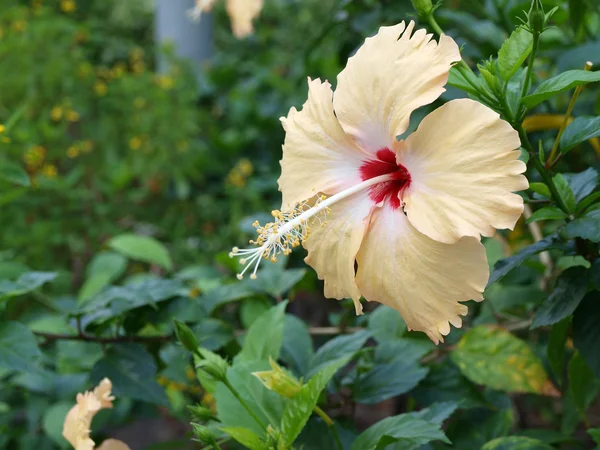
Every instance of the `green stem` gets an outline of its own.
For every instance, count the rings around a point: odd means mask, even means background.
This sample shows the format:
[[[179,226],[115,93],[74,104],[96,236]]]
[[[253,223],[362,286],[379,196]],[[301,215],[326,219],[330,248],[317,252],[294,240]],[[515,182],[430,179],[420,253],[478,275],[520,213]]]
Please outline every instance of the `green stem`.
[[[221,381],[225,384],[225,385],[231,392],[234,396],[247,411],[256,422],[265,430],[267,429],[267,425],[260,419],[242,398],[235,388],[231,384],[227,379]]]
[[[343,445],[342,443],[334,422],[319,406],[315,406],[314,411],[327,425],[331,430],[339,450],[343,450]]]
[[[533,69],[535,57],[537,53],[539,42],[539,32],[533,32],[533,41],[532,50],[529,57],[526,75],[524,84],[522,88],[521,95],[521,99],[526,96],[530,88],[533,74]],[[526,111],[526,107],[525,106],[522,112],[521,111],[520,118],[524,115]]]
[[[559,193],[555,185],[551,175],[545,168],[532,146],[526,133],[521,124],[515,126],[519,134],[522,144],[529,152],[531,156],[530,160],[533,161],[534,166],[539,173],[551,192],[553,199],[561,209],[570,217],[571,213]]]

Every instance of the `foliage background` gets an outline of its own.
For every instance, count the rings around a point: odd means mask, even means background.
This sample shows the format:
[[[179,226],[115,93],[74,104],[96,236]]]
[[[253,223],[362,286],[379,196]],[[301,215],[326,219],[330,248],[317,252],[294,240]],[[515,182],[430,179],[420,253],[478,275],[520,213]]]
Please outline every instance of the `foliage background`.
[[[289,401],[270,393],[249,372],[269,369],[269,355],[305,381],[320,369],[334,370],[350,359],[324,391],[315,390],[320,405],[335,421],[334,432],[317,415],[310,418],[294,446],[304,448],[335,448],[337,432],[344,448],[593,448],[600,434],[600,287],[596,195],[598,143],[583,139],[553,168],[564,175],[560,194],[573,204],[572,217],[550,212],[535,213],[543,220],[532,227],[523,222],[513,231],[485,241],[496,281],[486,289],[486,302],[472,305],[463,329],[452,331],[445,345],[435,347],[422,334],[408,333],[400,317],[388,308],[368,305],[369,314],[355,318],[351,302],[322,299],[322,288],[313,271],[302,264],[303,252],[264,269],[256,282],[236,282],[237,268],[226,252],[249,237],[249,223],[280,205],[276,185],[283,134],[278,118],[306,99],[306,75],[333,81],[359,43],[380,27],[411,18],[419,20],[410,2],[404,0],[267,0],[253,36],[238,41],[231,34],[223,5],[216,7],[215,20],[215,57],[205,67],[199,84],[185,62],[156,47],[153,37],[153,4],[146,0],[0,0],[0,449],[55,449],[68,447],[60,435],[65,415],[77,394],[108,375],[116,387],[116,409],[96,416],[93,437],[98,443],[105,437],[123,438],[134,449],[201,448],[211,444],[207,434],[213,434],[224,448],[241,448],[221,430],[225,426],[244,426],[260,434],[251,418],[241,425],[239,418],[248,412],[201,369],[197,370],[189,351],[176,342],[173,319],[187,323],[203,347],[233,363],[225,379],[243,391],[252,409],[276,428]],[[582,69],[587,60],[600,65],[600,7],[592,0],[542,1],[547,12],[556,5],[552,27],[543,33],[534,67],[534,85],[569,69]],[[437,22],[462,45],[463,58],[475,69],[477,63],[493,57],[530,8],[531,1],[487,0],[448,0],[436,12]],[[562,119],[539,114],[564,114],[573,91],[565,91],[527,111],[528,131],[549,153]],[[585,87],[572,112],[575,117],[594,117],[600,113],[598,84]],[[538,184],[524,195],[534,212],[551,203],[541,183],[545,181],[531,169],[530,181]],[[422,108],[411,118],[413,130],[422,116],[445,101],[467,95],[452,85],[434,105]],[[156,73],[155,59],[163,51],[172,62],[168,73]],[[356,439],[360,432],[377,422],[379,427]],[[203,438],[209,444],[192,443],[192,437]],[[380,436],[397,436],[378,445]],[[186,407],[201,404],[211,412]],[[539,243],[538,230],[547,238]]]

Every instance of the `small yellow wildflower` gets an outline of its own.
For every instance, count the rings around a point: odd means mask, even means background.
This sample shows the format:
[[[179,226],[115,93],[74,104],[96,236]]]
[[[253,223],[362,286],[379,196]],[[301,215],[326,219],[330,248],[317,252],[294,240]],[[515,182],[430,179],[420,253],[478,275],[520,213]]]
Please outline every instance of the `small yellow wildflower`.
[[[173,88],[174,85],[174,81],[172,77],[164,75],[161,75],[157,76],[156,81],[159,87],[165,90],[169,90]]]
[[[76,9],[76,4],[74,0],[62,0],[60,4],[60,7],[63,12],[68,13],[73,13]]]
[[[26,165],[29,169],[34,170],[42,166],[45,158],[46,153],[46,149],[40,145],[36,145],[30,149],[26,152],[23,158]]]
[[[108,90],[108,86],[103,82],[98,80],[94,85],[94,92],[99,96],[105,96]]]
[[[67,150],[67,156],[70,158],[76,158],[78,155],[79,157],[80,152],[79,148],[76,146],[70,146]]]
[[[57,176],[58,172],[56,166],[52,164],[47,164],[42,167],[42,174],[49,178],[54,178]]]
[[[13,30],[17,32],[21,32],[25,30],[27,27],[27,22],[23,20],[18,20],[14,22],[13,22],[12,26]]]
[[[57,122],[61,120],[63,115],[63,111],[61,107],[59,106],[54,106],[51,110],[50,115],[51,119],[56,122]]]
[[[133,136],[129,141],[129,146],[131,150],[137,150],[142,146],[143,142],[142,138],[141,138],[138,136]]]
[[[237,167],[240,172],[242,175],[247,177],[253,174],[254,168],[252,163],[249,159],[243,158],[238,162]]]
[[[111,70],[111,74],[112,78],[120,78],[125,72],[126,66],[122,63],[117,63]]]
[[[81,151],[84,153],[90,153],[93,149],[94,145],[93,141],[89,140],[86,140],[81,143]]]
[[[5,125],[1,124],[0,125],[0,134],[3,134],[4,133],[6,129]]]
[[[82,78],[86,77],[92,73],[92,66],[89,62],[84,62],[79,65],[77,72],[78,76]]]
[[[79,113],[77,111],[71,110],[69,112],[68,110],[66,117],[69,122],[75,122],[79,121],[80,117]]]

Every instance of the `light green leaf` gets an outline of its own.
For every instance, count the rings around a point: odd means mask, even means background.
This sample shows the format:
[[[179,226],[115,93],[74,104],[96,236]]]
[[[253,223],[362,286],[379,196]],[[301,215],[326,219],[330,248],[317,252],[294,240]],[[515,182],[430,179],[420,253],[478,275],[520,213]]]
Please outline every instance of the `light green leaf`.
[[[236,361],[268,360],[269,357],[277,360],[279,356],[283,339],[283,330],[285,311],[287,304],[287,300],[268,310],[256,319],[248,331],[243,344],[241,351],[236,357]]]
[[[251,430],[246,428],[238,427],[225,427],[220,429],[229,435],[238,442],[246,447],[251,450],[268,450],[269,448],[265,442],[256,434]]]
[[[104,288],[110,284],[113,280],[113,276],[109,273],[104,272],[100,272],[95,274],[88,278],[86,280],[80,289],[77,296],[79,305],[84,304],[87,300],[91,298],[97,294]]]
[[[250,328],[251,326],[257,318],[271,308],[271,303],[263,298],[255,297],[251,297],[242,301],[240,307],[240,317],[242,324],[245,328]]]
[[[530,223],[542,220],[557,220],[564,219],[568,216],[562,210],[556,207],[550,206],[551,207],[546,207],[536,210],[532,215],[526,222]]]
[[[576,207],[576,200],[575,195],[568,182],[566,178],[561,174],[559,173],[552,177],[559,195],[564,201],[567,207],[570,212],[574,212]]]
[[[600,72],[593,72],[582,70],[569,70],[558,75],[541,83],[534,92],[530,95],[523,97],[523,102],[528,108],[532,108],[542,102],[560,93],[578,86],[593,82],[600,82]]]
[[[280,358],[288,364],[295,372],[299,377],[308,371],[311,359],[313,355],[313,346],[311,337],[307,326],[305,322],[296,316],[290,314],[286,314],[284,322],[284,327],[283,340]]]
[[[600,428],[591,428],[587,430],[588,433],[592,438],[597,445],[600,446]]]
[[[367,340],[371,335],[370,331],[366,330],[362,330],[349,335],[344,335],[335,337],[319,348],[312,358],[309,371],[306,377],[309,377],[331,363],[335,360],[351,357],[359,351]]]
[[[57,277],[57,273],[53,272],[26,272],[28,273],[21,274],[15,282],[4,280],[0,280],[0,299],[13,297],[22,295],[35,290],[44,284],[53,280]]]
[[[0,161],[0,178],[9,182],[17,185],[26,187],[30,185],[30,181],[28,173],[19,165],[8,161]]]
[[[127,259],[121,254],[109,251],[105,251],[97,254],[91,260],[86,269],[86,276],[91,277],[99,273],[106,274],[110,274],[112,279],[115,280],[124,274],[127,266]]]
[[[448,85],[455,87],[463,91],[471,94],[477,96],[479,91],[473,87],[473,83],[476,86],[480,86],[480,81],[473,73],[469,71],[469,79],[465,78],[461,72],[455,67],[451,67],[448,81]]]
[[[575,196],[576,201],[579,202],[585,198],[591,193],[592,193],[597,186],[599,181],[599,176],[597,171],[591,167],[582,172],[573,174],[563,174],[567,180],[569,185]]]
[[[127,343],[109,348],[104,357],[95,364],[91,372],[90,377],[95,384],[106,377],[112,381],[114,395],[118,397],[125,397],[166,406],[169,402],[164,390],[156,381],[157,367],[153,357],[141,345]]]
[[[508,436],[506,437],[501,437],[493,440],[485,444],[482,448],[482,450],[553,450],[555,447],[550,446],[539,440],[522,436]]]
[[[487,386],[499,390],[510,392],[522,392],[544,394],[552,392],[552,388],[542,364],[539,359],[526,343],[504,330],[480,326],[471,329],[461,338],[455,350],[451,355],[452,360],[458,365],[464,375],[475,383]]]
[[[326,366],[313,376],[300,390],[286,405],[281,420],[281,425],[280,429],[284,437],[287,444],[291,445],[296,439],[306,424],[317,404],[320,394],[326,386],[337,370],[338,370],[347,363],[349,358],[339,359]]]
[[[36,369],[35,362],[41,355],[34,335],[27,327],[17,322],[8,322],[1,325],[0,330],[0,368],[11,370],[34,372]]]
[[[517,28],[503,44],[498,53],[498,66],[500,73],[504,80],[509,80],[516,72],[528,57],[532,50],[533,42],[533,35],[523,27]]]
[[[173,265],[168,251],[164,245],[152,237],[142,236],[131,234],[123,234],[112,238],[108,243],[108,246],[117,252],[129,258],[152,264],[158,265],[168,270],[172,269]]]
[[[560,141],[560,149],[563,154],[567,153],[573,148],[581,143],[593,138],[600,136],[600,117],[578,117],[568,125],[563,134]]]
[[[584,419],[585,415],[587,409],[595,399],[599,391],[600,385],[600,380],[597,380],[592,371],[580,354],[577,351],[570,360],[568,366],[569,390],[574,402],[575,406]]]
[[[70,446],[67,440],[63,436],[62,434],[64,422],[67,414],[74,405],[73,402],[60,402],[54,404],[44,412],[44,415],[42,421],[42,426],[45,433],[56,444],[61,448],[69,448]]]
[[[534,192],[546,198],[551,198],[551,193],[547,185],[541,182],[533,182],[531,183],[530,184],[530,189]]]

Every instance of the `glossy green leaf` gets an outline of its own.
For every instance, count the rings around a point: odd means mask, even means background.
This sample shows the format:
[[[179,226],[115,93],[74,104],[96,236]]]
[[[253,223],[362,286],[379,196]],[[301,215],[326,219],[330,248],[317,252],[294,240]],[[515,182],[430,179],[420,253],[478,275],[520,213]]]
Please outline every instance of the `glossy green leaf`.
[[[478,90],[473,86],[480,86],[480,82],[478,78],[471,72],[466,76],[470,77],[467,79],[456,67],[452,67],[449,74],[448,83],[449,85],[457,88],[465,92],[467,92],[473,95],[478,96]]]
[[[600,322],[600,300],[598,291],[594,291],[587,295],[576,310],[573,317],[573,330],[572,332],[574,345],[593,372],[597,378],[600,378],[600,348],[600,328],[598,325]]]
[[[585,268],[579,267],[574,267],[567,270],[561,274],[556,285],[548,297],[544,302],[537,310],[533,321],[532,328],[554,324],[571,315],[575,310],[587,292],[589,281],[588,272]]]
[[[532,94],[523,97],[523,102],[529,109],[548,99],[560,93],[578,86],[593,82],[600,82],[600,72],[593,72],[582,70],[569,70],[558,75],[541,83]]]
[[[555,448],[539,440],[522,436],[508,436],[506,437],[501,437],[493,440],[485,444],[482,448],[482,450],[552,450]]]
[[[595,137],[600,137],[600,117],[577,117],[568,125],[563,134],[560,141],[560,149],[563,154],[568,152],[579,144]]]
[[[462,337],[456,348],[451,354],[451,358],[459,367],[462,373],[473,382],[499,390],[510,392],[523,392],[543,394],[551,391],[551,385],[541,362],[527,344],[503,329],[480,326],[471,329]]]
[[[313,352],[313,345],[307,324],[296,316],[290,314],[286,314],[284,321],[283,341],[282,345],[280,358],[290,366],[299,377],[308,371]]]
[[[236,360],[246,361],[259,360],[268,360],[269,357],[278,360],[283,340],[283,333],[285,310],[287,304],[287,300],[273,307],[264,313],[253,323],[245,337],[241,352],[236,356]]]
[[[311,360],[310,369],[307,375],[308,377],[317,372],[329,364],[338,359],[344,359],[351,357],[359,351],[372,334],[367,330],[362,330],[349,335],[344,335],[338,336],[330,340],[316,351]]]
[[[576,352],[569,361],[568,368],[569,391],[576,407],[582,417],[585,417],[586,411],[600,390],[600,380],[596,379],[593,372],[578,352]]]
[[[405,323],[397,310],[385,305],[381,305],[369,314],[368,323],[368,328],[372,331],[373,335],[379,342],[383,342],[387,340],[393,340],[401,337],[406,332],[407,328]]]
[[[250,327],[258,317],[268,310],[271,306],[270,302],[263,298],[251,297],[242,301],[240,307],[240,317],[242,324],[245,328],[250,328]]]
[[[503,44],[498,53],[498,67],[500,74],[504,80],[509,80],[516,72],[528,57],[532,50],[533,42],[533,37],[531,33],[523,27],[517,28]]]
[[[307,383],[302,386],[299,393],[289,400],[285,407],[281,421],[281,425],[280,430],[287,444],[290,445],[295,441],[313,412],[320,395],[336,372],[347,363],[349,358],[339,359],[324,367],[312,377]]]
[[[570,212],[574,212],[576,207],[576,200],[575,195],[568,182],[565,176],[558,172],[553,178],[554,183],[558,192],[558,193],[563,200],[567,207]]]
[[[104,357],[95,364],[90,375],[93,382],[97,383],[106,377],[112,381],[114,395],[118,397],[125,397],[166,406],[169,402],[164,390],[156,381],[157,367],[153,357],[140,344],[127,344],[114,345],[106,352]]]
[[[592,193],[599,183],[599,176],[597,171],[591,167],[582,172],[573,174],[564,174],[577,202],[581,201],[591,193]]]
[[[108,246],[117,252],[129,258],[140,261],[160,266],[170,271],[173,265],[167,248],[157,240],[151,237],[131,234],[123,234],[112,238],[108,243]]]
[[[0,327],[0,368],[4,369],[20,371],[36,371],[36,360],[41,357],[41,353],[38,347],[36,339],[32,332],[25,326],[17,322],[5,322]]]
[[[579,214],[583,212],[589,207],[597,203],[600,198],[600,192],[594,192],[580,201],[577,206],[576,213]]]
[[[551,193],[547,185],[541,182],[531,182],[529,188],[534,192],[546,198],[551,198]]]
[[[591,428],[587,430],[587,432],[592,438],[597,445],[600,446],[600,428]]]
[[[542,220],[559,220],[564,219],[568,216],[562,210],[556,207],[550,206],[536,210],[532,215],[526,222],[530,223]]]
[[[0,179],[4,180],[17,185],[26,187],[30,185],[30,181],[28,173],[19,165],[5,160],[0,161]]]
[[[565,233],[568,238],[581,238],[595,242],[600,242],[600,210],[594,210],[587,213],[583,216],[568,223],[565,228]]]
[[[570,318],[566,318],[552,326],[547,348],[547,357],[556,379],[560,382],[562,381],[565,361],[566,347],[568,332],[570,326],[571,320]]]
[[[220,430],[228,434],[238,442],[243,445],[247,448],[251,450],[268,450],[269,448],[267,444],[255,433],[251,430],[246,428],[240,427],[225,427]]]

